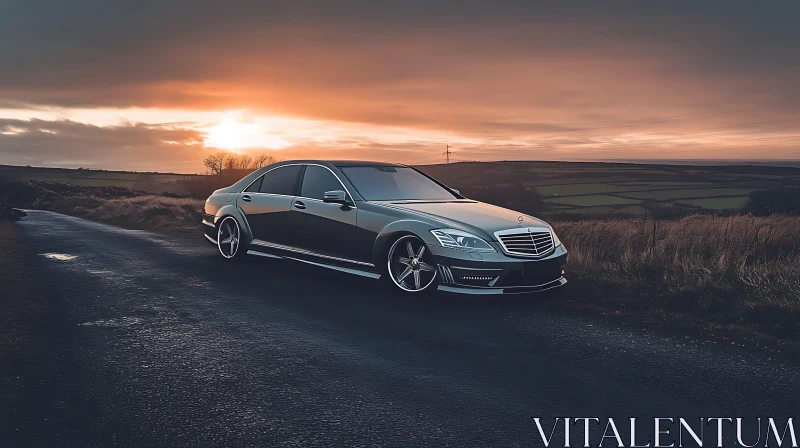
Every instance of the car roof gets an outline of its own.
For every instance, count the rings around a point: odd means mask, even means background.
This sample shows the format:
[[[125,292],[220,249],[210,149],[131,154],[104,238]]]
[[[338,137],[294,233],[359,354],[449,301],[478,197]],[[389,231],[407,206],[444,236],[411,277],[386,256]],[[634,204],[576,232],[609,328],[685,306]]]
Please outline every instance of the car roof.
[[[406,166],[404,165],[395,163],[387,162],[368,161],[348,160],[339,160],[335,161],[327,161],[337,167],[367,166]]]
[[[315,163],[319,164],[330,165],[337,167],[368,166],[394,166],[398,167],[407,165],[389,162],[387,162],[356,160],[339,160],[309,159],[307,160],[284,160],[268,166],[269,167],[275,167],[290,164],[311,164]]]

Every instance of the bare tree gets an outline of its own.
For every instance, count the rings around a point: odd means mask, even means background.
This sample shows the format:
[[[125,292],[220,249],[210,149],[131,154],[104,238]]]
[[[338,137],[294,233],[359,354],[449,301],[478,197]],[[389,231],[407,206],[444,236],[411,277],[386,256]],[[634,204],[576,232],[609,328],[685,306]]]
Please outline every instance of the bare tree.
[[[273,156],[261,153],[263,154],[258,155],[254,157],[252,165],[253,169],[258,169],[263,167],[277,162],[278,160]]]
[[[242,154],[238,158],[238,166],[237,168],[242,170],[251,168],[253,161],[253,160],[252,156]]]
[[[255,170],[279,161],[273,155],[261,154],[254,156],[244,154],[233,154],[223,151],[219,151],[206,157],[203,162],[207,169],[209,174],[214,175],[220,175],[225,171]]]
[[[203,162],[208,170],[209,174],[216,175],[221,175],[224,168],[226,164],[226,160],[228,159],[229,153],[222,151],[220,151],[213,154],[208,155]]]
[[[249,169],[252,162],[252,157],[248,155],[243,154],[237,155],[233,154],[229,154],[225,160],[224,168],[228,170],[244,170]]]

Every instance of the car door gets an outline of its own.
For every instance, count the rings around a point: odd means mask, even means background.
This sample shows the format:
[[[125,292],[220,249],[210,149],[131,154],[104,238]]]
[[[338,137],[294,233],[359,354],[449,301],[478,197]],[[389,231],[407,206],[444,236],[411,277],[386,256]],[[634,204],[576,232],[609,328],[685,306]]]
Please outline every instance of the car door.
[[[305,250],[329,259],[336,258],[347,260],[354,260],[357,252],[354,241],[357,230],[357,209],[347,190],[333,172],[329,168],[319,165],[306,165],[301,184],[299,196],[295,197],[292,206],[292,216],[291,220],[293,224],[291,244],[296,248]],[[350,205],[323,202],[324,192],[335,190],[345,191]]]
[[[255,239],[264,242],[280,245],[289,245],[290,233],[290,212],[302,165],[286,165],[269,171],[257,179],[240,194],[236,203],[245,215]]]

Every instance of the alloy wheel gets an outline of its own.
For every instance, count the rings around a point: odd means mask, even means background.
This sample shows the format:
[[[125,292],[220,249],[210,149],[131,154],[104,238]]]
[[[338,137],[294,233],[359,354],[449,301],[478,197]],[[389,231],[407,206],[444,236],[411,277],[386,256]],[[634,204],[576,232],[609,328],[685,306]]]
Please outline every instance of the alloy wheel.
[[[409,235],[399,238],[391,247],[388,254],[388,271],[393,282],[401,289],[408,292],[419,292],[425,290],[433,283],[437,273],[433,257],[422,240],[414,236]]]
[[[240,245],[240,231],[238,223],[235,218],[229,216],[223,220],[218,229],[218,248],[223,257],[230,259],[235,257]]]

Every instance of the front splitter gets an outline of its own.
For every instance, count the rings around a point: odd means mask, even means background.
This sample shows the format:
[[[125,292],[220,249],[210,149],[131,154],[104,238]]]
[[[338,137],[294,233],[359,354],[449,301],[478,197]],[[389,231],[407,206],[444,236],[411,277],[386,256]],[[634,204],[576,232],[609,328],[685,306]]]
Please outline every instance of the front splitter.
[[[566,278],[562,277],[554,281],[542,285],[530,286],[502,287],[495,288],[489,287],[473,287],[454,285],[439,285],[438,288],[439,291],[461,294],[480,295],[496,295],[523,294],[540,292],[563,286],[567,283]]]

